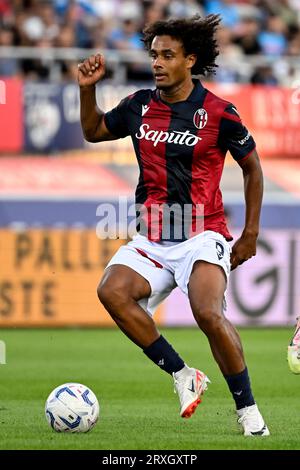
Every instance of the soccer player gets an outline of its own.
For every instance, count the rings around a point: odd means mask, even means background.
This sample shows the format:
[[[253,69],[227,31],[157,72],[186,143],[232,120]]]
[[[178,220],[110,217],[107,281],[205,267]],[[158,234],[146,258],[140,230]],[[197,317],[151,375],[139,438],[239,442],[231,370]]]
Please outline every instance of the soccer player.
[[[290,343],[288,347],[288,362],[290,370],[295,374],[300,374],[300,317],[298,317],[297,320],[297,324],[292,338]]]
[[[81,122],[85,138],[92,143],[131,136],[140,170],[140,175],[136,193],[138,233],[131,242],[120,248],[109,263],[98,288],[99,299],[122,331],[159,367],[173,376],[180,403],[180,415],[185,418],[191,417],[200,402],[210,380],[204,373],[188,366],[157,329],[152,316],[158,304],[177,286],[188,296],[193,314],[198,325],[207,337],[214,357],[227,383],[236,405],[238,419],[246,436],[267,436],[269,432],[253,397],[240,339],[236,330],[223,314],[223,302],[230,271],[255,255],[263,190],[263,177],[253,138],[243,125],[236,109],[232,104],[216,96],[202,86],[201,81],[193,79],[192,75],[203,75],[214,70],[218,49],[214,36],[220,20],[215,14],[202,18],[198,16],[187,19],[159,21],[145,27],[143,40],[150,55],[156,89],[141,90],[122,100],[117,107],[105,113],[96,106],[95,85],[105,74],[104,56],[99,55],[91,56],[79,65],[78,79],[81,98]],[[232,238],[227,228],[219,185],[227,149],[241,167],[244,179],[246,209],[244,230],[232,249],[228,243]]]

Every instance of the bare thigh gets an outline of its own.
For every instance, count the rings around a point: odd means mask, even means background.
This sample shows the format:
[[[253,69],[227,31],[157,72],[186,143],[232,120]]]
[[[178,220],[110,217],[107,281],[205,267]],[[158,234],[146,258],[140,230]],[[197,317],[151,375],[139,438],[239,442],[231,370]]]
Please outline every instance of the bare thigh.
[[[221,316],[223,316],[223,302],[226,285],[226,277],[224,271],[220,266],[202,261],[197,261],[195,263],[190,277],[188,289],[190,303],[194,315],[197,322],[205,321],[205,316],[211,314]]]
[[[105,294],[113,294],[118,297],[120,296],[130,298],[136,301],[151,296],[151,288],[149,282],[142,276],[132,269],[127,266],[119,264],[110,266],[106,269],[98,287],[98,291],[105,291]]]
[[[149,282],[139,274],[127,266],[115,264],[107,268],[103,277],[98,287],[98,297],[112,318],[122,331],[136,344],[144,349],[154,342],[159,337],[159,333],[153,320],[138,303],[138,301],[151,295],[151,288]]]

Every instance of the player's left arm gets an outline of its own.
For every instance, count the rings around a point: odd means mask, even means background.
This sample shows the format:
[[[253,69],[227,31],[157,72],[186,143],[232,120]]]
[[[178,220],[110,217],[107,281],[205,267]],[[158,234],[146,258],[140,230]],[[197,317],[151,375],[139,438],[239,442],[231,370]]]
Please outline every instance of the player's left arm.
[[[263,194],[263,175],[257,151],[254,149],[248,157],[240,161],[239,164],[243,172],[245,201],[245,225],[241,237],[237,240],[233,246],[231,256],[231,268],[232,270],[252,257],[256,255],[256,245],[259,232],[259,226],[260,216]]]
[[[221,149],[225,152],[229,150],[232,156],[242,169],[243,173],[246,211],[245,218],[245,225],[241,236],[235,243],[232,248],[231,259],[231,268],[232,270],[249,259],[256,254],[256,244],[259,231],[259,223],[263,192],[263,177],[255,142],[252,136],[243,124],[236,108],[232,104],[228,104],[224,110],[221,117],[219,135],[219,144]]]

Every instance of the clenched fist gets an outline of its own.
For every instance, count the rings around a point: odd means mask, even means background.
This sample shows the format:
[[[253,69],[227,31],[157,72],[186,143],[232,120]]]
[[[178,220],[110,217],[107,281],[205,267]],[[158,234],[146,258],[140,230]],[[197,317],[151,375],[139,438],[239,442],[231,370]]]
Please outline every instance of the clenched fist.
[[[95,55],[92,55],[83,62],[78,64],[78,83],[81,87],[93,85],[97,83],[98,81],[102,79],[105,73],[105,64],[104,57],[99,54]]]

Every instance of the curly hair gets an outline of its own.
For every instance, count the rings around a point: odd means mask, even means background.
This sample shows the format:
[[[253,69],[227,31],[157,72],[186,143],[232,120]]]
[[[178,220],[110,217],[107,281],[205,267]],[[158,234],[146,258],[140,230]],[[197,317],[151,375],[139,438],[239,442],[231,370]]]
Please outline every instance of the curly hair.
[[[217,42],[214,36],[221,19],[220,15],[211,14],[203,18],[199,14],[187,19],[174,19],[157,21],[147,26],[143,31],[144,36],[142,40],[147,50],[150,51],[152,42],[155,36],[167,35],[182,42],[185,54],[196,54],[197,60],[191,71],[193,75],[205,75],[209,73],[215,73],[215,68],[219,66],[215,62],[216,57],[220,54],[217,46]]]

